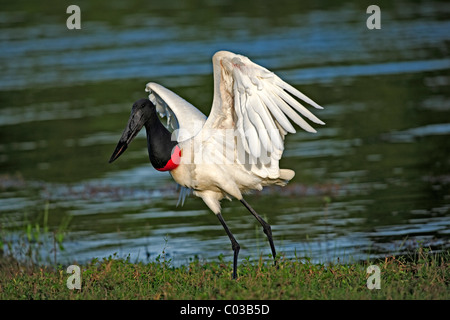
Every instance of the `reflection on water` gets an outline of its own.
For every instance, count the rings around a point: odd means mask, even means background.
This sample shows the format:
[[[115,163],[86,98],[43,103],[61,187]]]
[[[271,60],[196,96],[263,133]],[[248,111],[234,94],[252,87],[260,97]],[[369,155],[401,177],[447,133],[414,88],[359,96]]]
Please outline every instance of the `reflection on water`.
[[[119,1],[110,1],[107,7],[98,8],[93,4],[82,6],[82,29],[68,31],[65,26],[65,8],[8,5],[0,15],[0,102],[0,222],[5,234],[12,235],[31,219],[40,221],[48,202],[50,228],[56,229],[65,218],[71,217],[70,227],[60,259],[81,261],[115,253],[137,259],[153,259],[163,251],[178,265],[195,256],[215,259],[220,253],[231,254],[228,238],[214,216],[200,200],[190,196],[183,207],[176,207],[178,190],[167,173],[158,172],[149,165],[143,131],[114,166],[106,164],[127,119],[133,101],[145,96],[144,87],[148,81],[159,82],[173,90],[208,114],[212,97],[212,53],[222,49],[242,53],[276,73],[325,107],[317,115],[327,123],[314,135],[301,132],[288,136],[281,167],[294,169],[297,175],[286,188],[269,188],[247,197],[250,204],[272,224],[276,247],[288,256],[305,255],[317,261],[356,259],[395,254],[423,245],[438,250],[449,248],[450,217],[448,120],[450,75],[448,3],[436,1],[421,3],[398,2],[382,5],[382,29],[369,31],[365,26],[366,8],[335,2],[324,8],[288,2],[276,6],[268,0],[259,6],[231,4],[207,5],[195,10],[192,1],[183,2],[183,7],[176,8],[133,1],[123,8]],[[223,202],[223,214],[241,246],[242,257],[267,255],[270,251],[259,225],[238,202]]]

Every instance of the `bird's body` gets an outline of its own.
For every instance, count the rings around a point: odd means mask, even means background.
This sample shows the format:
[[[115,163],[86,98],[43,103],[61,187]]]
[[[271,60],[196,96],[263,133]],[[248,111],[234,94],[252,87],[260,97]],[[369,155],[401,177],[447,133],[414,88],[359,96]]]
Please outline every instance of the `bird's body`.
[[[191,189],[195,196],[202,198],[206,204],[218,217],[230,238],[235,255],[233,278],[236,278],[236,268],[239,246],[223,220],[220,203],[223,198],[240,200],[262,225],[269,240],[274,258],[275,252],[270,227],[243,199],[243,195],[253,190],[261,190],[265,186],[274,184],[283,186],[296,175],[291,169],[279,169],[279,164],[284,148],[284,139],[287,132],[295,133],[290,119],[308,132],[316,132],[298,113],[319,124],[324,124],[293,97],[299,98],[317,108],[321,107],[268,70],[254,63],[244,56],[221,50],[213,56],[214,80],[214,96],[211,111],[208,118],[195,107],[171,91],[156,83],[148,83],[145,90],[149,92],[149,99],[141,99],[134,104],[128,124],[110,160],[110,163],[124,152],[130,142],[143,126],[146,127],[148,148],[150,161],[157,170],[169,171],[174,180],[185,189]],[[157,113],[167,117],[167,126],[173,129],[172,133],[158,120]],[[184,203],[185,191],[182,195]]]
[[[262,177],[257,175],[249,169],[243,164],[226,158],[222,152],[218,153],[215,148],[216,142],[212,141],[209,148],[202,148],[201,152],[195,149],[195,145],[203,145],[208,144],[208,141],[202,140],[198,141],[194,140],[179,143],[182,155],[179,166],[169,172],[177,183],[186,188],[193,190],[194,195],[203,199],[210,209],[216,214],[220,212],[220,201],[224,198],[231,200],[233,198],[241,200],[244,194],[248,193],[254,190],[261,190],[265,186],[275,184],[284,186],[295,175],[294,171],[287,169],[281,169],[277,178]],[[234,148],[232,145],[228,152],[233,155]],[[217,146],[222,147],[222,143]]]

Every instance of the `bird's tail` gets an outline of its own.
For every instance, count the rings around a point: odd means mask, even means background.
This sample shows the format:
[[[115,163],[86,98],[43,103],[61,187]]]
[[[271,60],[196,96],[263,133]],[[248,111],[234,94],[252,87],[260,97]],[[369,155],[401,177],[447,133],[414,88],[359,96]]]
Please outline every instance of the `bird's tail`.
[[[272,179],[269,178],[265,180],[262,185],[265,186],[270,185],[274,185],[284,186],[295,176],[295,172],[293,170],[287,169],[280,169],[279,172],[280,173],[278,178]]]
[[[279,179],[286,180],[288,182],[295,176],[295,172],[293,170],[289,169],[280,169],[280,175]]]

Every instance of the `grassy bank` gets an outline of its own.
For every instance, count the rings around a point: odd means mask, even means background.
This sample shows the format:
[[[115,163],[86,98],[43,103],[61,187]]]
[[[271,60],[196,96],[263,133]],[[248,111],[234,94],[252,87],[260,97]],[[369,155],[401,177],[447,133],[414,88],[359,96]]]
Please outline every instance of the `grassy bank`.
[[[70,275],[66,271],[67,266],[53,267],[24,266],[10,258],[2,258],[0,264],[0,299],[177,299],[449,299],[449,262],[450,252],[435,254],[422,249],[409,256],[393,257],[382,260],[349,264],[317,265],[302,259],[279,259],[278,267],[274,267],[270,261],[245,261],[240,264],[237,281],[231,280],[231,265],[220,258],[211,262],[193,261],[188,265],[179,267],[170,266],[170,262],[160,261],[149,263],[133,263],[126,259],[108,258],[80,266],[81,274],[81,289],[68,289],[66,285]],[[367,267],[372,264],[380,267],[380,289],[368,290],[367,285]]]

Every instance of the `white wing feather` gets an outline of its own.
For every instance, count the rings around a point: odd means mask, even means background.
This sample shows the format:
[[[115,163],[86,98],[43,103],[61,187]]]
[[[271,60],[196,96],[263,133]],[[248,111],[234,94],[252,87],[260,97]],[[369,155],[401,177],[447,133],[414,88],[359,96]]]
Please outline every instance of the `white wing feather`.
[[[149,98],[152,103],[155,104],[157,110],[161,117],[167,117],[167,127],[175,130],[176,136],[178,142],[184,141],[193,137],[201,130],[206,120],[206,116],[194,106],[170,90],[156,83],[151,82],[146,85],[146,91],[149,92]]]
[[[250,170],[261,177],[274,179],[280,176],[278,164],[284,149],[284,136],[288,133],[296,133],[295,129],[292,125],[291,120],[307,132],[317,132],[303,117],[317,124],[325,124],[293,97],[298,98],[316,108],[323,109],[318,104],[265,68],[252,62],[251,60],[244,56],[225,51],[219,51],[213,56],[214,78],[214,98],[211,112],[204,126],[205,130],[214,129],[235,129],[239,140],[236,146],[237,152],[245,152],[247,157],[236,156],[240,159],[247,159],[250,163],[245,163],[246,167],[250,166]]]

